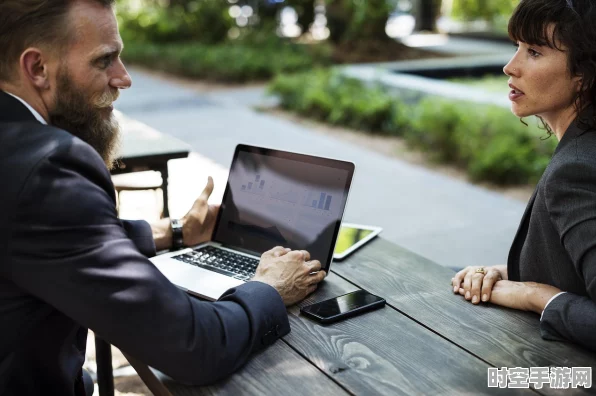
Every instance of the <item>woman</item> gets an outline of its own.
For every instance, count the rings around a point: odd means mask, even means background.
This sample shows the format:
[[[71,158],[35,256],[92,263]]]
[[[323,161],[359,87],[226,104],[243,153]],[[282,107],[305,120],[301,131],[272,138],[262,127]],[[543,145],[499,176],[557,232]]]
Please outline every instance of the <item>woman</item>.
[[[511,109],[517,117],[538,116],[550,134],[554,134],[559,142],[552,158],[529,202],[510,250],[507,266],[481,267],[468,267],[457,273],[452,280],[453,291],[462,295],[474,304],[486,302],[521,310],[533,311],[541,315],[540,327],[543,338],[554,340],[569,340],[596,351],[596,62],[596,0],[521,0],[509,23],[509,34],[519,48],[504,69],[509,78]]]

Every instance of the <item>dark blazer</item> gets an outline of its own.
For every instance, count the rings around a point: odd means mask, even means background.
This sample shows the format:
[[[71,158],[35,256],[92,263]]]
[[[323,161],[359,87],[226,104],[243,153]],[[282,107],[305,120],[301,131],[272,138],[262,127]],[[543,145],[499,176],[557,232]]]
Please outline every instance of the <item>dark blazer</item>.
[[[514,281],[531,281],[552,285],[566,292],[552,300],[543,313],[540,325],[542,337],[551,340],[569,340],[596,351],[596,130],[582,130],[575,120],[567,130],[559,143],[551,160],[529,202],[514,240],[508,257],[508,277]],[[590,109],[581,116],[592,115]]]
[[[250,282],[229,291],[216,303],[203,302],[188,295],[169,282],[146,257],[155,253],[151,230],[146,222],[128,222],[118,219],[115,206],[115,195],[109,172],[97,152],[87,144],[65,131],[39,123],[24,105],[0,90],[0,279],[0,395],[84,395],[81,374],[88,328],[124,351],[180,381],[195,384],[208,384],[226,376],[246,362],[252,352],[259,350],[290,331],[287,314],[279,294],[271,287],[261,282]]]

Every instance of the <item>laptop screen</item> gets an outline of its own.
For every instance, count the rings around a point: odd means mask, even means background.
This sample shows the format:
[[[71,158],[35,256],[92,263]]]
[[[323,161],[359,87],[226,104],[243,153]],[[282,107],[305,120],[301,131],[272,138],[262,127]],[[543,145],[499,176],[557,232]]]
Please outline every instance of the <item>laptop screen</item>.
[[[238,145],[235,152],[226,188],[214,233],[214,240],[227,246],[259,255],[276,246],[288,247],[294,250],[308,250],[312,258],[321,261],[323,269],[327,270],[331,261],[335,243],[340,226],[355,166],[348,162],[243,145]]]

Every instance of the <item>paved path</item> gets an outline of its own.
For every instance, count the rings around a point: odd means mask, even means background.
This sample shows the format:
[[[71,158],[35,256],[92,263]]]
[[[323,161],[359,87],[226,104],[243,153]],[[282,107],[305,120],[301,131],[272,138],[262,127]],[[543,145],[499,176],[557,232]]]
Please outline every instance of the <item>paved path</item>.
[[[217,164],[218,171],[229,166],[236,144],[245,143],[349,160],[356,164],[356,172],[344,219],[351,222],[379,225],[384,228],[382,236],[444,266],[489,265],[505,263],[509,247],[524,209],[524,204],[501,195],[362,148],[350,143],[332,138],[293,122],[250,109],[261,101],[263,90],[256,88],[216,91],[203,93],[132,70],[133,88],[124,92],[117,104],[117,108],[129,116],[190,143],[196,152]],[[205,178],[197,176],[197,180],[187,180],[189,188],[200,192]]]

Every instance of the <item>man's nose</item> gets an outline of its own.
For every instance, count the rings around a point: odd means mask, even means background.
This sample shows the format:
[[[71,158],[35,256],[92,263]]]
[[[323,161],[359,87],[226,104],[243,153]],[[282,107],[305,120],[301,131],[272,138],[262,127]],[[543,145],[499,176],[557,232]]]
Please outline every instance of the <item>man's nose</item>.
[[[115,88],[120,89],[126,89],[130,88],[132,84],[132,80],[126,69],[120,60],[118,60],[119,64],[119,67],[117,71],[110,81],[110,85]]]

